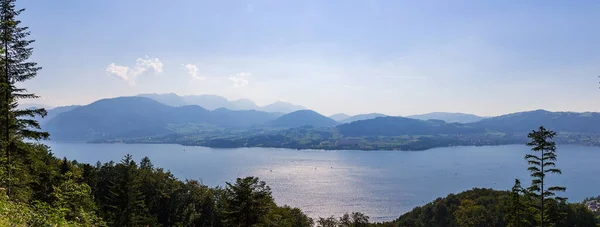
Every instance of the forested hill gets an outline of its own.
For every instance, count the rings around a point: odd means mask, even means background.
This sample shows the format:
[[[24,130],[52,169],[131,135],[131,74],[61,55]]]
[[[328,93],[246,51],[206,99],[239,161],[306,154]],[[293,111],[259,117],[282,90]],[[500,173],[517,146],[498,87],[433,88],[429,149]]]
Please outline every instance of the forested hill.
[[[535,215],[524,212],[515,217],[515,195],[508,191],[500,191],[489,189],[480,189],[476,188],[471,190],[466,191],[456,194],[451,194],[446,197],[437,199],[421,207],[417,207],[401,216],[392,222],[382,223],[373,226],[444,226],[448,227],[469,226],[515,226],[514,220],[518,218],[522,226],[536,226],[532,223],[536,223]],[[548,222],[557,224],[554,226],[588,226],[592,227],[596,226],[597,222],[595,215],[589,211],[589,209],[582,204],[558,203],[553,200],[547,200],[547,206],[558,210],[549,209],[550,213]],[[526,203],[527,199],[524,195],[516,195],[521,202],[520,206],[531,205]],[[555,215],[560,212],[562,215]]]
[[[379,117],[374,119],[357,121],[350,123],[337,126],[337,127],[341,134],[348,136],[389,136],[412,135],[450,134],[484,133],[486,129],[469,126],[457,123],[449,123],[439,120],[429,120],[425,121],[401,117]]]
[[[334,120],[311,110],[300,110],[282,116],[272,122],[269,123],[270,126],[278,127],[291,128],[305,126],[307,125],[321,127],[327,127],[339,124]]]
[[[579,113],[573,112],[552,112],[544,110],[537,110],[533,111],[514,113],[486,119],[467,125],[474,127],[482,128],[507,133],[527,133],[531,131],[531,129],[543,125],[558,132],[583,133],[600,133],[600,113],[590,112]]]

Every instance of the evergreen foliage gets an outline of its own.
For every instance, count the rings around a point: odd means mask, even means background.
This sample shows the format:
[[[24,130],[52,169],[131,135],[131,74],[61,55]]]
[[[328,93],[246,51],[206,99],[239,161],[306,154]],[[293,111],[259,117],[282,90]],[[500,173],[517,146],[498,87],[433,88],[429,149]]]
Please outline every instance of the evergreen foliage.
[[[274,206],[270,188],[264,181],[259,181],[259,179],[255,177],[248,177],[244,178],[238,178],[235,184],[227,183],[223,197],[225,209],[224,215],[226,226],[253,226],[263,221],[264,216],[269,213]]]
[[[124,159],[120,163],[115,166],[116,177],[113,181],[109,181],[109,192],[106,199],[109,208],[107,212],[111,224],[115,226],[121,226],[125,227],[134,226],[139,226],[146,221],[144,215],[148,213],[144,203],[144,199],[137,176],[138,167],[131,155],[126,155]]]
[[[546,185],[544,181],[547,175],[552,173],[557,174],[562,174],[561,170],[556,167],[555,161],[557,160],[556,149],[556,144],[552,139],[556,134],[555,132],[547,130],[542,125],[538,130],[532,132],[527,136],[532,140],[526,145],[533,147],[530,149],[534,152],[539,152],[539,156],[536,153],[528,154],[525,157],[529,165],[528,170],[531,172],[532,182],[531,186],[527,189],[530,194],[535,197],[539,204],[534,204],[540,211],[538,221],[542,227],[548,222],[548,218],[553,218],[545,213],[546,210],[552,208],[555,212],[557,207],[549,207],[544,203],[548,199],[558,200],[551,205],[561,204],[564,200],[565,202],[567,198],[555,197],[557,192],[564,192],[567,188],[559,186],[545,187]],[[557,212],[555,215],[559,215]]]
[[[451,194],[444,198],[439,198],[434,201],[423,206],[415,208],[411,211],[404,214],[399,218],[391,222],[375,224],[372,226],[445,226],[449,227],[470,226],[540,226],[534,223],[536,220],[534,216],[535,210],[526,208],[522,210],[526,212],[520,217],[525,220],[519,223],[514,221],[509,214],[514,213],[512,201],[513,191],[498,191],[490,189],[482,189],[476,188],[456,194]],[[546,206],[551,207],[556,207],[556,213],[551,215],[548,222],[548,226],[596,226],[598,222],[595,220],[595,216],[591,211],[580,204],[572,204],[551,199],[546,202]],[[536,202],[529,196],[522,193],[519,197],[525,207],[531,207]],[[560,211],[561,215],[554,215]]]
[[[0,141],[2,146],[3,170],[6,174],[3,174],[2,183],[7,189],[7,193],[10,197],[13,188],[11,184],[17,184],[20,188],[24,183],[21,175],[13,175],[12,172],[22,172],[20,168],[26,168],[13,163],[14,156],[25,151],[18,144],[20,140],[29,139],[38,140],[48,138],[49,134],[45,132],[35,131],[41,127],[36,120],[30,119],[36,116],[45,116],[47,112],[43,109],[18,109],[18,101],[24,99],[30,99],[37,98],[36,94],[28,93],[25,89],[17,87],[17,83],[26,81],[35,77],[40,69],[35,62],[30,62],[29,59],[32,54],[33,48],[28,46],[35,41],[26,39],[30,33],[27,27],[23,27],[17,17],[25,10],[21,9],[16,9],[15,0],[0,0],[0,42],[2,55],[0,57],[0,127]]]

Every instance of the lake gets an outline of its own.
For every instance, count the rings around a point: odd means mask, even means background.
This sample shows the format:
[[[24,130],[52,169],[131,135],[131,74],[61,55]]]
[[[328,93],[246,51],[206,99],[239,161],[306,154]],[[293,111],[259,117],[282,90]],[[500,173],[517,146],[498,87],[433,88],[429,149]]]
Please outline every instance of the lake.
[[[525,187],[530,184],[524,156],[528,151],[528,147],[519,145],[476,147],[447,147],[415,152],[391,151],[334,151],[261,148],[216,149],[203,147],[188,147],[170,144],[96,144],[47,142],[56,156],[88,163],[120,161],[128,152],[138,161],[145,156],[149,157],[155,166],[167,169],[180,179],[196,179],[207,185],[215,186],[234,181],[238,177],[257,176],[271,186],[275,200],[280,205],[286,204],[300,208],[311,217],[325,217],[355,211],[360,211],[371,217],[371,221],[390,221],[415,207],[426,204],[436,198],[476,187],[510,190],[516,178],[520,178]],[[600,193],[600,181],[596,180],[600,173],[600,147],[558,146],[558,166],[564,173],[560,176],[551,176],[549,181],[567,187],[567,192],[561,195],[568,197],[571,202],[581,201],[586,197],[595,196]]]

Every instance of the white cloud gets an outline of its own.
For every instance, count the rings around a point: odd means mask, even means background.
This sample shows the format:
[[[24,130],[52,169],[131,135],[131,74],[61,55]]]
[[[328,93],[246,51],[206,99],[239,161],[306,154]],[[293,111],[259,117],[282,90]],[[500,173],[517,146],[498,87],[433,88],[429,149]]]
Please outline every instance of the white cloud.
[[[128,75],[129,67],[124,66],[120,66],[113,63],[112,63],[107,66],[106,71],[112,74],[121,79],[126,81],[129,79]]]
[[[250,73],[242,72],[241,73],[237,73],[229,76],[229,80],[232,82],[234,87],[240,87],[248,85],[249,81],[248,81],[247,77],[251,75]]]
[[[138,58],[136,61],[136,68],[142,69],[145,71],[144,72],[150,68],[151,68],[156,72],[162,72],[163,63],[157,58],[150,58],[147,56],[144,57],[146,58]]]
[[[163,65],[161,61],[157,58],[151,58],[145,55],[145,58],[136,58],[136,65],[132,68],[125,66],[117,65],[114,63],[109,64],[105,70],[107,72],[114,75],[118,78],[128,82],[132,85],[135,85],[135,80],[136,82],[137,77],[143,74],[149,70],[151,70],[157,73],[161,73],[163,70]]]
[[[193,78],[197,80],[203,80],[207,78],[198,75],[198,69],[196,65],[190,64],[186,64],[182,66],[187,69],[189,75]]]

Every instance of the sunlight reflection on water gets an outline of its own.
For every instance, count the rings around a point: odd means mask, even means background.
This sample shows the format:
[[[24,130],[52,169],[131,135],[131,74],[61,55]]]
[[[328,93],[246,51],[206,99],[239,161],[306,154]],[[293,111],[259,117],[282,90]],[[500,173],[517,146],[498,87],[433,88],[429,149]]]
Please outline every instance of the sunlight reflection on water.
[[[234,181],[236,177],[258,176],[271,187],[276,202],[300,208],[312,217],[338,216],[346,212],[360,211],[371,217],[371,221],[381,221],[392,220],[413,208],[427,203],[438,197],[476,187],[482,187],[509,190],[517,177],[529,183],[523,157],[528,150],[525,146],[465,147],[440,148],[419,152],[379,151],[335,151],[297,150],[266,148],[216,149],[201,147],[185,147],[178,145],[62,143],[48,142],[56,156],[75,159],[81,162],[94,163],[99,160],[105,162],[111,160],[118,161],[129,152],[138,161],[144,156],[150,157],[155,166],[167,169],[180,179],[197,179],[208,185],[215,186]],[[600,148],[567,146],[559,146],[559,166],[565,174],[550,180],[568,187],[566,195],[573,202],[600,193],[600,182],[586,180],[600,174],[600,165],[596,165],[596,160],[600,160]]]

